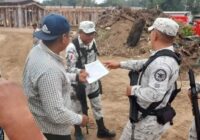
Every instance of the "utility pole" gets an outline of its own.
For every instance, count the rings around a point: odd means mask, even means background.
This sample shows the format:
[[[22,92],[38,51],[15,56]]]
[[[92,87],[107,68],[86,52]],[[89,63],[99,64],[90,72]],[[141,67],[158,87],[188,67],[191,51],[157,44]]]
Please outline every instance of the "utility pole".
[[[184,6],[185,6],[185,12],[187,9],[188,5],[188,1],[186,0],[186,2]]]
[[[61,9],[62,5],[61,0],[59,0],[59,5]]]

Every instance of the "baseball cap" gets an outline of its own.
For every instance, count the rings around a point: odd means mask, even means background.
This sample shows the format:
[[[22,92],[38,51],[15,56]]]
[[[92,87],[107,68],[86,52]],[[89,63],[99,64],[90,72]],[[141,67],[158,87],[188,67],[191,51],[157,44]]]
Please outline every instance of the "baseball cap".
[[[155,29],[169,36],[176,36],[177,32],[178,32],[179,26],[174,20],[167,18],[158,18],[154,21],[153,25],[148,28],[148,31],[153,31],[151,30]]]
[[[44,18],[42,22],[42,25],[41,30],[34,33],[34,36],[42,40],[53,40],[57,38],[61,35],[70,31],[70,26],[66,18],[60,15],[56,14],[50,14],[45,17]]]
[[[79,30],[81,30],[85,33],[88,34],[89,33],[96,32],[95,27],[95,26],[94,22],[90,21],[82,21],[81,23],[80,21]]]

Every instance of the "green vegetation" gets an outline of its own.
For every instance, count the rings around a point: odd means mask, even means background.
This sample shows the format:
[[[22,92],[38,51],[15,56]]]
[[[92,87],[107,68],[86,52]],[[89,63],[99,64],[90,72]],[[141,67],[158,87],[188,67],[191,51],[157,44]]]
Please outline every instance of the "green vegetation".
[[[104,2],[100,4],[97,4],[95,0],[44,0],[43,4],[45,5],[49,5],[66,6],[83,6],[81,7],[88,6],[92,7],[95,6],[100,6],[104,7],[111,6],[134,6],[148,8],[159,8],[164,11],[192,11],[192,13],[197,14],[195,13],[200,13],[200,0],[104,0]]]
[[[180,32],[181,36],[185,37],[194,35],[194,31],[191,25],[185,25],[181,27]]]

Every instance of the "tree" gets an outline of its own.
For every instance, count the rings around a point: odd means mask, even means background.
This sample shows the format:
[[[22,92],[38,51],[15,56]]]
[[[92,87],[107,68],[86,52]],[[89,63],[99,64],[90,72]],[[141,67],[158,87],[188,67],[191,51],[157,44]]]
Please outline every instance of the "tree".
[[[67,3],[71,6],[76,7],[77,3],[77,0],[67,0]]]
[[[88,6],[92,6],[96,5],[95,1],[93,0],[46,0],[42,3],[45,5],[49,5],[53,6],[53,5],[57,6],[61,5],[62,7],[62,5],[67,6],[75,6],[73,7],[79,6],[83,6],[81,7]]]
[[[103,4],[105,6],[122,6],[126,5],[126,1],[124,0],[105,0]]]
[[[184,9],[191,11],[192,11],[193,14],[196,14],[200,12],[200,0],[186,0],[185,4],[186,8]]]
[[[184,6],[181,0],[164,0],[164,1],[160,3],[160,8],[164,11],[179,11],[184,10]]]

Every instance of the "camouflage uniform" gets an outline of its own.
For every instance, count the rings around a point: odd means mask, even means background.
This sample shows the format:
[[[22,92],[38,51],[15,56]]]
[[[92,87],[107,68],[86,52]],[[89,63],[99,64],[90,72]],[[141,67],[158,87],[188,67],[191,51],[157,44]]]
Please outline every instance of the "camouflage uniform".
[[[82,70],[80,69],[85,69],[84,65],[96,61],[98,52],[97,53],[96,43],[94,39],[96,31],[94,22],[90,21],[81,21],[79,27],[79,34],[78,38],[77,38],[72,41],[73,43],[69,44],[66,50],[67,68],[68,73],[69,72],[73,72],[78,73]],[[74,87],[77,88],[77,97],[79,98],[82,103],[82,109],[79,101],[75,100],[73,104],[76,112],[77,111],[79,113],[83,111],[86,115],[87,114],[86,109],[85,97],[83,96],[87,95],[90,101],[92,109],[96,122],[98,128],[97,133],[97,137],[102,138],[110,138],[115,136],[116,134],[105,127],[103,118],[101,101],[100,96],[99,94],[102,92],[100,83],[99,81],[89,84],[85,84],[85,88],[82,85],[74,83]],[[84,140],[82,132],[80,126],[75,126],[75,134],[76,140]],[[84,89],[86,93],[82,95],[81,91],[83,91],[84,93]],[[79,92],[78,90],[79,88],[80,90]],[[75,93],[74,96],[76,96]]]
[[[197,140],[197,135],[195,125],[195,121],[193,120],[191,128],[190,128],[188,140]]]
[[[67,71],[70,72],[80,73],[80,69],[76,68],[76,63],[79,57],[75,47],[73,43],[72,43],[70,44],[69,44],[66,50],[67,67]],[[90,100],[92,109],[96,120],[98,120],[103,117],[103,115],[101,111],[102,106],[101,105],[101,101],[100,96],[96,96],[98,97],[92,98]],[[89,84],[85,84],[86,86],[86,92],[87,96],[88,96],[93,93],[97,91],[99,91],[99,83],[97,82],[96,82]],[[87,58],[87,63],[89,63],[93,62],[97,59],[97,55],[95,51],[93,50],[89,52],[88,51]],[[81,113],[81,109],[80,102],[75,99],[75,103],[73,103],[74,108],[77,113]],[[91,49],[93,44],[93,43],[95,43],[94,39],[88,46],[87,46],[83,44],[80,38],[78,38],[80,46],[81,47],[83,47],[87,49]],[[82,60],[82,63],[84,63],[84,60]]]
[[[173,58],[166,56],[161,56],[157,58],[147,67],[147,68],[141,78],[141,85],[136,85],[132,87],[132,94],[134,94],[137,98],[137,102],[142,108],[146,109],[151,103],[160,101],[163,99],[162,103],[155,109],[158,109],[164,107],[165,107],[174,88],[174,84],[178,77],[179,73],[179,66],[174,58]],[[156,116],[147,116],[147,117],[136,123],[135,124],[134,136],[135,140],[155,140],[160,138],[160,136],[169,125],[169,123],[165,124],[164,126],[157,123],[157,121]],[[138,71],[143,66],[146,61],[147,60],[129,60],[131,61],[121,62],[120,64],[122,68],[130,69]],[[120,139],[121,140],[130,140],[132,132],[131,125],[130,121],[129,121],[126,126],[124,130]],[[169,47],[164,49],[168,49],[173,51],[173,46]],[[166,93],[169,93],[165,96],[164,100],[163,98]],[[141,114],[140,112],[139,117]]]

